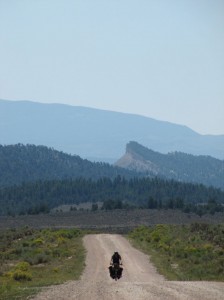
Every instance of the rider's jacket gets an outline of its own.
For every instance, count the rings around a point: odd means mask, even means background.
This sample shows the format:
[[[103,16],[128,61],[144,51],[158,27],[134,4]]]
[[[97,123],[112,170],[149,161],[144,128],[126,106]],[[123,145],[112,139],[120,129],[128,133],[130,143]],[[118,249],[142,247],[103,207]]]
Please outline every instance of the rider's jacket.
[[[114,253],[112,256],[111,261],[112,259],[113,264],[117,263],[120,264],[121,259],[121,255],[120,257],[119,253]]]

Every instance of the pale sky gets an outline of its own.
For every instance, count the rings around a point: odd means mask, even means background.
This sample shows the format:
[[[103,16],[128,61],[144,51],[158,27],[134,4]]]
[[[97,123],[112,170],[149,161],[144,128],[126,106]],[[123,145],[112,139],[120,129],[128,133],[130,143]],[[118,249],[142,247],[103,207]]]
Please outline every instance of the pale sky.
[[[218,0],[24,0],[0,0],[0,99],[19,100],[29,100],[47,103],[62,103],[144,115],[156,119],[185,125],[202,134],[224,134],[224,0]]]

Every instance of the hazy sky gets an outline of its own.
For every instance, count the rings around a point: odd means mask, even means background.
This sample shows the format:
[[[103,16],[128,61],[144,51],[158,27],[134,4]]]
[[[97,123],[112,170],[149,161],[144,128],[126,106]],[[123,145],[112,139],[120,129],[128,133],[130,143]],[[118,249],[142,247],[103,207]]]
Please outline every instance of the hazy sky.
[[[106,109],[116,111],[136,113],[158,119],[186,125],[202,134],[224,134],[224,0],[218,0],[59,0],[0,0],[0,99],[29,100],[51,103],[55,102]]]

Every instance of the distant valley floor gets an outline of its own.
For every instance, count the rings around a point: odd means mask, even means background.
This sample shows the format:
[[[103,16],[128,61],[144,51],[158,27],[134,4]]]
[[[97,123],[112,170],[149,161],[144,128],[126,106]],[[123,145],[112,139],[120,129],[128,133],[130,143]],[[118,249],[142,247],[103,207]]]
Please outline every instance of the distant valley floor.
[[[93,211],[75,211],[64,213],[59,213],[40,215],[29,215],[12,217],[0,216],[0,229],[13,228],[27,226],[37,228],[42,228],[49,227],[54,228],[63,227],[67,228],[72,227],[101,230],[101,231],[116,232],[125,232],[128,230],[140,225],[145,225],[147,226],[157,224],[189,224],[194,222],[207,223],[224,223],[224,213],[217,213],[214,215],[204,215],[200,217],[194,214],[188,214],[173,210],[159,210],[138,209],[134,210]]]

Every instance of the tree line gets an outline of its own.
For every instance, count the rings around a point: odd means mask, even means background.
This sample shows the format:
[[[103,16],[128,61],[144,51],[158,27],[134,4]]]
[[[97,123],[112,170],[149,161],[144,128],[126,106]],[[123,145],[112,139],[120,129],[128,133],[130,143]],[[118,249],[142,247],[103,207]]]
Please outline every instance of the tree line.
[[[187,212],[194,210],[196,206],[204,210],[208,204],[213,206],[213,210],[221,209],[224,202],[224,192],[219,189],[209,187],[199,184],[183,183],[172,180],[166,180],[158,178],[135,178],[127,179],[118,175],[116,178],[112,179],[104,177],[96,180],[80,178],[65,180],[39,181],[32,183],[24,183],[18,186],[0,188],[0,215],[29,214],[48,213],[51,209],[63,204],[79,204],[85,202],[104,202],[104,210],[110,203],[111,209],[118,208],[140,207],[152,209],[161,208],[181,209]],[[117,203],[119,207],[113,207],[112,203]]]

